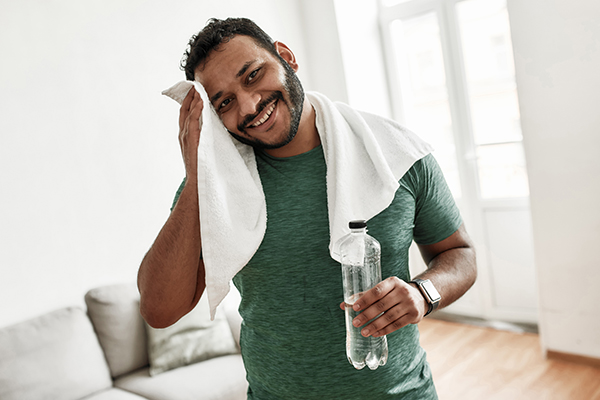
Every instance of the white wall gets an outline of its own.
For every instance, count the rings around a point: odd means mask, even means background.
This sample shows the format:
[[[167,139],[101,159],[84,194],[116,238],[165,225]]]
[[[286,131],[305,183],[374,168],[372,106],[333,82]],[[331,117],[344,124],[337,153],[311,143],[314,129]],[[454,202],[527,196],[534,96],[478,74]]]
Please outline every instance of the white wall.
[[[348,96],[338,30],[334,0],[299,0],[301,12],[300,17],[304,27],[304,35],[307,46],[306,68],[311,84],[307,89],[318,91],[327,95],[333,100],[348,103]]]
[[[600,241],[600,32],[600,3],[596,0],[508,0],[514,49],[520,107],[531,193],[531,205],[539,291],[540,323],[543,347],[548,350],[600,357],[600,289],[600,271],[598,252]]]
[[[334,0],[345,79],[345,83],[348,98],[347,102],[355,108],[387,117],[392,117],[386,72],[378,18],[378,11],[377,0]]]
[[[177,139],[178,105],[160,94],[161,90],[184,78],[179,62],[190,36],[202,28],[209,17],[246,16],[253,19],[275,38],[283,41],[294,50],[301,65],[300,76],[308,90],[313,88],[303,63],[307,57],[299,2],[294,0],[218,1],[195,0],[153,1],[131,0],[60,0],[0,0],[0,185],[0,327],[67,305],[83,304],[83,295],[88,289],[103,284],[134,281],[140,261],[166,219],[173,196],[184,174]]]

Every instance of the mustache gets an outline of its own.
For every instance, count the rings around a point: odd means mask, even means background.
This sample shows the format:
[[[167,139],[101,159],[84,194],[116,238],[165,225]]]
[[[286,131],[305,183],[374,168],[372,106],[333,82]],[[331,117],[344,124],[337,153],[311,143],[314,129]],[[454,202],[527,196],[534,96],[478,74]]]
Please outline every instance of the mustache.
[[[265,100],[260,103],[257,107],[257,111],[255,114],[246,116],[242,122],[237,127],[240,132],[245,132],[245,128],[260,114],[262,113],[266,106],[276,100],[284,100],[283,95],[280,91],[276,91],[270,96]]]

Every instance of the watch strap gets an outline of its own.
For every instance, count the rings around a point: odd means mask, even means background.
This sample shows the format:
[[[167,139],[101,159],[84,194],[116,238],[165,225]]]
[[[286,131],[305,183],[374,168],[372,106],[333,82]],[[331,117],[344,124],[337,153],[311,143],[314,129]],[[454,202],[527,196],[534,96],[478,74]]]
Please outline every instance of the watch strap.
[[[427,282],[432,285],[430,280],[426,280],[415,278],[408,283],[415,283],[419,289],[429,306],[427,311],[424,316],[428,315],[432,312],[438,307],[440,300],[439,296],[436,300],[432,299],[426,289],[425,289],[423,284]]]

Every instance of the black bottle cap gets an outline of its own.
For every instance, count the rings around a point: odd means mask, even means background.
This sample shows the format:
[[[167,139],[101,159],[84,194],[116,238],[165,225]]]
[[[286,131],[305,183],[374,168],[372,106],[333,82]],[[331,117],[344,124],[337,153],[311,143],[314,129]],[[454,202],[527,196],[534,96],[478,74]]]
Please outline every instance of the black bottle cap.
[[[349,222],[349,228],[352,229],[359,229],[364,228],[368,225],[367,224],[365,220],[354,220]]]

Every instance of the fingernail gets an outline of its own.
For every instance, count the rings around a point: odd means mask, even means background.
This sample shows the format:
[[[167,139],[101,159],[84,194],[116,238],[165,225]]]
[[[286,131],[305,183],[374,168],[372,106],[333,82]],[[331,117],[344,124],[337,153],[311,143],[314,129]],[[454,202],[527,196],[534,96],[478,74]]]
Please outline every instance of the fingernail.
[[[360,320],[356,319],[353,320],[353,325],[356,327],[358,327],[362,325],[360,322]]]
[[[360,304],[354,304],[353,307],[354,310],[356,311],[360,310]]]
[[[370,330],[369,332],[369,328],[368,330],[367,328],[361,331],[362,335],[366,337],[369,336]]]

